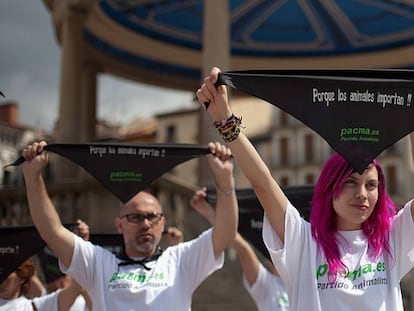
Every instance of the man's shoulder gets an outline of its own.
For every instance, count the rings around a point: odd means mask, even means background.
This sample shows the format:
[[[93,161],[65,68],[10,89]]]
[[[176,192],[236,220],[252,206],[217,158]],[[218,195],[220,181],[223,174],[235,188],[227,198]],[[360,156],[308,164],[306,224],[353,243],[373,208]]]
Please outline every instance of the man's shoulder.
[[[198,245],[206,245],[210,243],[212,243],[212,228],[210,228],[202,232],[197,236],[189,240],[180,243],[176,245],[170,246],[165,249],[163,253],[163,256],[173,256],[191,249],[199,247]]]

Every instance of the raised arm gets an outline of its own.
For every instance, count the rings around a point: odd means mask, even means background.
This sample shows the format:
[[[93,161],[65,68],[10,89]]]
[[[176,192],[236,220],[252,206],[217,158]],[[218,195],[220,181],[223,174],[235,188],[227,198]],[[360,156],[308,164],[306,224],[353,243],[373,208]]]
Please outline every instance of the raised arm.
[[[42,295],[46,294],[47,291],[44,285],[40,279],[36,270],[37,270],[36,268],[34,274],[31,278],[29,282],[30,282],[30,285],[28,290],[27,297],[31,298],[38,297],[42,296]]]
[[[239,258],[243,273],[248,282],[250,286],[255,283],[258,275],[260,262],[255,253],[253,249],[245,239],[237,232],[234,241],[229,245],[236,251]],[[206,188],[201,188],[195,192],[191,200],[190,201],[190,205],[203,217],[212,225],[214,224],[215,215],[215,211],[213,207],[206,201]]]
[[[213,207],[208,203],[206,199],[207,195],[206,191],[207,191],[206,187],[204,187],[194,192],[193,196],[190,201],[190,204],[194,210],[195,210],[213,226],[214,225],[215,215],[215,211]]]
[[[260,262],[256,255],[256,254],[251,246],[241,235],[237,233],[236,237],[231,245],[238,255],[241,266],[245,277],[249,285],[252,286],[256,282],[259,272]]]
[[[222,127],[218,126],[225,135],[227,141],[226,144],[231,150],[233,155],[246,177],[248,178],[272,225],[282,242],[284,241],[285,211],[286,212],[287,199],[277,183],[273,178],[270,171],[254,147],[246,136],[241,132],[237,135],[234,129],[237,128],[237,120],[232,115],[232,111],[228,99],[227,89],[224,85],[217,88],[214,85],[217,80],[220,70],[214,66],[211,72],[210,76],[206,77],[201,87],[197,90],[196,94],[199,101],[203,108],[205,107],[204,102],[210,102],[207,112],[211,115],[215,122],[221,122]]]
[[[74,283],[71,289],[67,295],[69,296],[68,300],[74,292],[75,294],[79,289],[80,288],[80,293],[83,297],[86,303],[88,310],[92,310],[92,301],[90,296],[88,292],[78,284],[75,280],[71,278],[71,282]],[[80,219],[76,221],[77,225],[74,231],[75,233],[76,234],[86,241],[89,241],[90,235],[89,227],[87,223]]]
[[[73,253],[74,245],[74,241],[73,234],[63,226],[59,217],[48,194],[42,175],[44,169],[48,161],[48,154],[42,150],[46,146],[46,142],[35,143],[23,150],[23,155],[26,161],[22,165],[26,188],[28,203],[33,222],[42,238],[48,245],[62,262],[66,266],[70,265]]]
[[[216,209],[213,228],[212,238],[215,257],[218,258],[227,246],[228,247],[235,237],[237,231],[238,219],[237,199],[235,193],[233,175],[233,162],[232,162],[230,149],[225,146],[218,143],[209,143],[209,147],[213,155],[207,157],[211,169],[214,175],[216,186],[216,194],[217,198]]]
[[[70,310],[70,309],[74,303],[77,297],[84,291],[80,285],[72,279],[69,285],[58,292],[58,311],[66,311]]]

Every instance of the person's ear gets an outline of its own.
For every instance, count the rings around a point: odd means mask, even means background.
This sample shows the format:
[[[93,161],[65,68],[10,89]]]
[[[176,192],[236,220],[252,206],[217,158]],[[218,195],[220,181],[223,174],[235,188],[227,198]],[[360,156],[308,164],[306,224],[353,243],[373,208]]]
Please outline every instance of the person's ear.
[[[122,221],[120,217],[116,217],[115,220],[115,226],[117,230],[118,233],[121,234],[123,233],[122,225]]]

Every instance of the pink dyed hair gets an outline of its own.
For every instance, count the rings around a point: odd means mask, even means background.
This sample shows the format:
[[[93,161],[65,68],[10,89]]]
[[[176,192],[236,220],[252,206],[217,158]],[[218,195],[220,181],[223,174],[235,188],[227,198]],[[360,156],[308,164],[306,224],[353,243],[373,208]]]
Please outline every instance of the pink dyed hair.
[[[340,154],[334,153],[326,162],[322,169],[321,173],[314,190],[310,215],[311,228],[312,234],[318,245],[323,251],[326,257],[330,275],[335,279],[337,274],[347,269],[340,257],[336,236],[337,229],[336,224],[336,216],[332,204],[333,200],[338,197],[345,181],[355,170]],[[378,172],[379,179],[378,190],[378,200],[374,210],[371,215],[362,225],[362,229],[368,238],[368,254],[373,258],[377,258],[384,250],[392,257],[391,249],[388,241],[392,220],[395,214],[395,206],[386,191],[384,174],[378,161],[374,160],[369,166],[375,166]]]

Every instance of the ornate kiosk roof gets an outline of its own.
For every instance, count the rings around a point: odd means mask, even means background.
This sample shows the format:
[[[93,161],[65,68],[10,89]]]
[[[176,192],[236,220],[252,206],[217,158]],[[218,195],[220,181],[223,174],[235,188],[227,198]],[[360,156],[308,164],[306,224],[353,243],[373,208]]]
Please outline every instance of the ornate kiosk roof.
[[[414,46],[414,4],[410,1],[360,0],[285,1],[229,0],[231,31],[231,66],[228,70],[249,69],[307,68],[335,67],[406,68],[413,64]],[[202,61],[204,0],[100,0],[93,3],[92,8],[84,27],[84,38],[90,52],[103,63],[104,71],[114,73],[138,81],[164,86],[192,90],[200,83]]]

